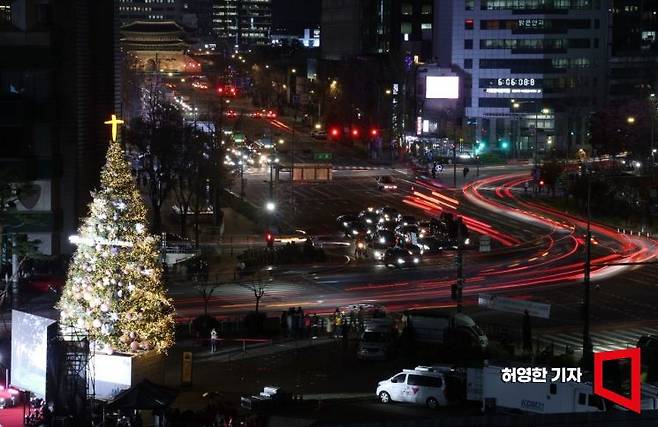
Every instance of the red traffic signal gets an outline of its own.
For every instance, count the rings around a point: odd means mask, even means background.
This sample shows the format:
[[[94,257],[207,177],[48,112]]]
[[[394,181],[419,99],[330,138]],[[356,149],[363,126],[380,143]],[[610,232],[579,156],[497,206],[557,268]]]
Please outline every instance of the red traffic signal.
[[[265,236],[266,242],[268,247],[273,247],[274,243],[274,237],[273,233],[269,232],[267,232]]]
[[[358,128],[353,128],[351,132],[352,137],[354,138],[358,138],[360,133]]]
[[[340,133],[340,130],[336,127],[332,127],[330,130],[330,134],[332,138],[338,138]]]
[[[544,186],[545,183],[544,180],[540,180],[539,183],[540,186]]]
[[[370,135],[373,137],[377,137],[379,133],[378,129],[374,128],[370,130]]]

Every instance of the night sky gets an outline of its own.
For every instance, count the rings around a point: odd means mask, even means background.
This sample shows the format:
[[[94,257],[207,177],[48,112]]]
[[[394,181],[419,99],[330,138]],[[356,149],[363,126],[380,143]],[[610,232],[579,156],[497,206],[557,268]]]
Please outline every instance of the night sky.
[[[281,27],[285,27],[295,32],[302,32],[304,28],[311,28],[319,25],[320,19],[321,0],[272,0],[273,14],[273,26],[276,28]]]

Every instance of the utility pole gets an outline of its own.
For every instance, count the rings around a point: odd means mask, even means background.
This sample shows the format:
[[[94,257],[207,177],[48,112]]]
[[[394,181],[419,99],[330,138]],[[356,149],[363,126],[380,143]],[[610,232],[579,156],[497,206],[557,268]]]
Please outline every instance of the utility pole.
[[[589,369],[592,367],[593,347],[590,334],[590,285],[591,263],[591,211],[590,207],[591,197],[591,188],[590,171],[586,168],[587,192],[587,226],[585,244],[585,254],[584,277],[583,282],[584,288],[583,311],[583,339],[582,350],[583,348],[582,363],[584,368]]]
[[[455,262],[457,271],[457,278],[452,290],[452,299],[457,302],[457,310],[459,313],[463,312],[463,300],[462,296],[464,284],[463,271],[463,260],[462,231],[461,233],[462,225],[461,217],[456,219],[457,229],[457,249]]]
[[[294,213],[296,209],[295,206],[294,181],[294,175],[295,153],[294,149],[295,145],[295,123],[297,119],[297,112],[296,105],[293,105],[294,116],[293,117],[293,121],[291,125],[292,132],[291,143],[291,202],[292,212]]]
[[[456,141],[453,141],[452,150],[453,148],[453,187],[457,189],[457,169],[456,158],[457,160],[456,151]]]

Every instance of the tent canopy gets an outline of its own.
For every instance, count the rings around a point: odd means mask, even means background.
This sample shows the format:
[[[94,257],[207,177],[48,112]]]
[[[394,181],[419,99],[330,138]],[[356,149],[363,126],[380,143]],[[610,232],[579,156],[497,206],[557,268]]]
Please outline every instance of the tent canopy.
[[[107,406],[113,410],[124,409],[149,410],[166,408],[173,402],[179,391],[167,387],[155,384],[145,378],[144,380],[130,388],[118,394],[114,400]]]

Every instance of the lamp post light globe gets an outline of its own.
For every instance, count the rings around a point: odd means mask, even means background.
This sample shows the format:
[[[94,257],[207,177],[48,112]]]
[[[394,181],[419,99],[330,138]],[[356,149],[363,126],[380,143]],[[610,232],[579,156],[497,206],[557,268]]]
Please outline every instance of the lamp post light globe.
[[[267,202],[265,207],[268,212],[274,212],[276,209],[276,204],[272,201],[268,201],[270,202]]]
[[[628,124],[634,124],[636,120],[635,117],[631,116],[628,116],[626,120]]]

